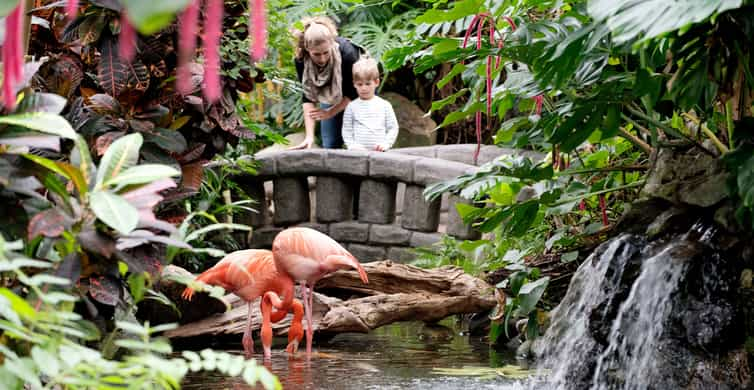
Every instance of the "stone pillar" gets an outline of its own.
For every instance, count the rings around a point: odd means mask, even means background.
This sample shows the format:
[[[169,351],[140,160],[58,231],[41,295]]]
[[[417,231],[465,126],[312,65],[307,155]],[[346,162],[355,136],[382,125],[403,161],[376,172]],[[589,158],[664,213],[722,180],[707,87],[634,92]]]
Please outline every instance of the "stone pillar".
[[[284,229],[277,227],[269,227],[263,227],[258,229],[254,229],[251,233],[248,245],[249,249],[271,249],[272,243],[276,235]]]
[[[349,244],[347,248],[350,253],[355,257],[362,263],[385,260],[387,251],[384,247],[373,246],[358,244]]]
[[[403,204],[402,218],[401,225],[407,229],[428,232],[433,232],[437,230],[439,223],[439,214],[441,202],[439,198],[431,202],[425,201],[422,193],[425,187],[416,185],[406,185]]]
[[[310,204],[308,184],[306,177],[281,177],[274,179],[273,183],[274,189],[273,193],[274,205],[274,215],[273,220],[275,225],[282,226],[286,226],[309,221],[310,215]]]
[[[396,193],[396,182],[385,182],[368,179],[364,179],[361,183],[359,192],[358,215],[359,221],[369,223],[388,224],[393,223],[395,219]]]
[[[395,262],[406,264],[411,262],[415,260],[417,256],[413,249],[409,247],[393,246],[388,248],[387,258]]]
[[[255,212],[243,210],[234,215],[234,222],[249,225],[255,227],[263,226],[267,223],[268,209],[264,185],[263,181],[246,179],[238,181],[239,187],[256,202],[247,206],[257,211]],[[234,201],[238,200],[236,196],[232,196]]]
[[[460,239],[469,240],[475,240],[480,238],[481,236],[480,232],[472,228],[471,225],[464,224],[462,219],[456,207],[457,203],[466,204],[472,204],[471,201],[460,197],[456,195],[450,195],[448,202],[447,220],[446,233]]]
[[[317,222],[325,223],[353,220],[353,188],[351,182],[345,178],[321,176],[317,178],[316,191],[316,218]]]

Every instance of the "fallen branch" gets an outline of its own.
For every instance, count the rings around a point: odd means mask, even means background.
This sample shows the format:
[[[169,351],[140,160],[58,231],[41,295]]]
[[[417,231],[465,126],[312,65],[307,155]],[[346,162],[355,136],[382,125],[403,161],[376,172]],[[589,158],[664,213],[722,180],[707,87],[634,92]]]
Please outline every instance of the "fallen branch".
[[[364,332],[395,322],[408,320],[434,322],[454,314],[488,311],[496,305],[492,287],[482,280],[472,277],[456,267],[446,267],[428,270],[388,261],[363,264],[371,280],[368,285],[361,284],[357,272],[340,271],[321,280],[315,290],[335,289],[353,292],[368,296],[353,299],[343,300],[315,293],[314,298],[313,323],[316,331],[329,333],[346,332]],[[213,315],[198,321],[183,325],[166,333],[166,337],[181,338],[209,335],[243,334],[247,312],[247,303],[232,294],[225,298],[232,306],[232,311]],[[276,335],[286,334],[290,322],[290,315],[272,327]],[[252,329],[258,329],[261,324],[258,301],[253,304]]]

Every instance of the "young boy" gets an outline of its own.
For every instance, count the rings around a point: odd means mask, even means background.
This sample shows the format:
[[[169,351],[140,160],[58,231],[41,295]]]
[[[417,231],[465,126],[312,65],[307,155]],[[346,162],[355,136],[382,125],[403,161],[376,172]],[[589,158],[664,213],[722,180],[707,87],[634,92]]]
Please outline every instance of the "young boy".
[[[353,64],[353,82],[358,94],[358,98],[350,102],[346,108],[343,119],[342,134],[344,142],[349,150],[385,151],[392,147],[398,135],[398,125],[394,111],[390,103],[374,94],[379,82],[379,73],[377,62],[371,58],[362,58]]]

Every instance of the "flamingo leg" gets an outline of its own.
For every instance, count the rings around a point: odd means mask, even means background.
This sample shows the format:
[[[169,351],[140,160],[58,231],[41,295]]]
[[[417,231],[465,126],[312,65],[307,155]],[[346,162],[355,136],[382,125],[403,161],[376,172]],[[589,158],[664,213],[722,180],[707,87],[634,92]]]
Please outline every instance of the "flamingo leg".
[[[261,302],[262,322],[261,332],[260,333],[262,341],[264,356],[264,360],[269,360],[271,357],[271,353],[272,337],[273,337],[271,325],[271,317],[272,305],[270,297],[267,295],[276,295],[272,292],[266,293]]]
[[[250,359],[254,353],[253,340],[251,333],[251,323],[252,313],[251,308],[252,310],[251,302],[248,302],[247,306],[248,308],[247,318],[247,322],[245,330],[242,339],[242,344],[244,348],[245,358]]]
[[[304,315],[303,304],[296,299],[294,299],[292,305],[294,315],[289,329],[288,338],[289,343],[286,350],[289,356],[293,356],[297,351],[299,342],[303,337],[304,331],[303,333],[302,319]]]
[[[308,290],[309,307],[309,311],[307,315],[307,319],[308,325],[310,331],[307,334],[307,358],[311,357],[311,347],[313,339],[313,318],[312,320],[313,312],[313,288]]]
[[[313,329],[311,318],[311,310],[310,301],[307,293],[306,282],[302,281],[300,285],[301,289],[302,299],[304,307],[305,316],[307,320],[307,329],[306,333],[307,345],[307,358],[310,358],[311,354],[312,333]]]

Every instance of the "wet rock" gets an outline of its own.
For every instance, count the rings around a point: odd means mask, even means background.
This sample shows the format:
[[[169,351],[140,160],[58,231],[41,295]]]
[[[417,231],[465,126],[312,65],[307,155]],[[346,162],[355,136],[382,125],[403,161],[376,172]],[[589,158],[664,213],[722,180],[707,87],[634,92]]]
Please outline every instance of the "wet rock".
[[[681,152],[670,149],[661,149],[657,154],[652,169],[647,177],[646,184],[642,191],[642,195],[650,198],[655,197],[667,200],[675,204],[705,207],[713,206],[727,197],[726,182],[728,175],[719,159],[697,149]]]

